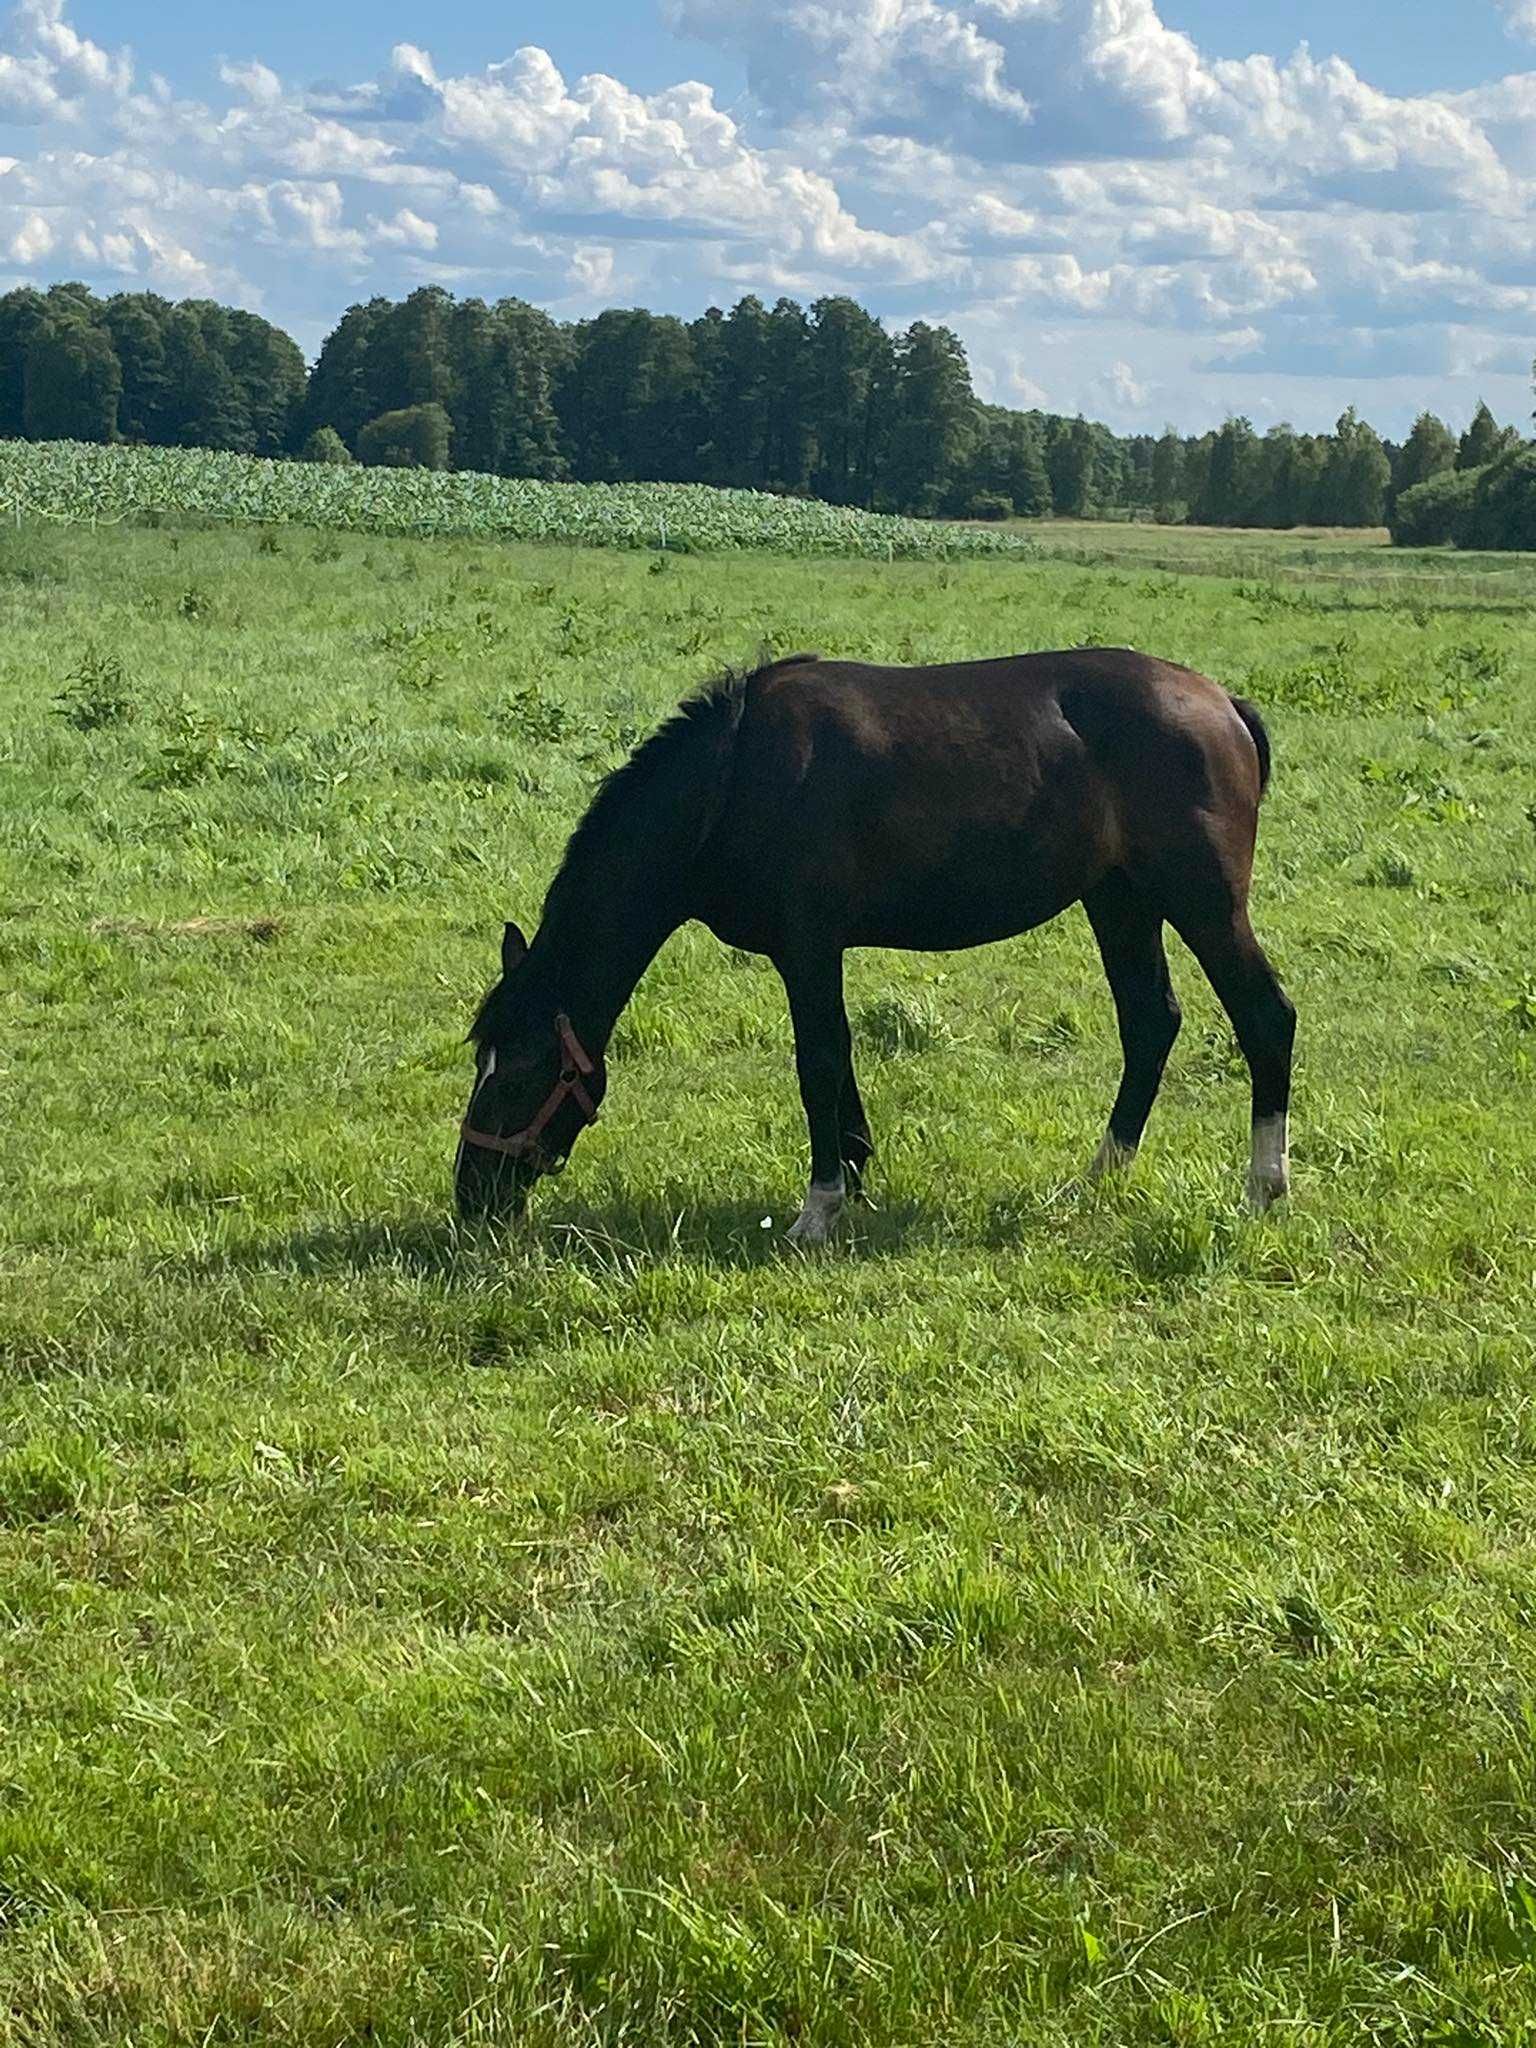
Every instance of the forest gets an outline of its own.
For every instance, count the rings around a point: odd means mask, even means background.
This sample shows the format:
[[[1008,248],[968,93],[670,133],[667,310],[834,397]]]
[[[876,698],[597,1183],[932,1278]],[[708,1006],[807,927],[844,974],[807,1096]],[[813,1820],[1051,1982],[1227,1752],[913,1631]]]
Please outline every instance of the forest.
[[[1098,422],[988,404],[977,397],[962,341],[949,327],[918,321],[896,333],[848,296],[766,304],[753,294],[691,320],[618,307],[569,324],[519,299],[456,298],[438,285],[349,307],[310,367],[294,339],[258,315],[206,301],[171,302],[150,292],[98,298],[84,284],[67,283],[0,296],[0,438],[194,447],[310,461],[452,469],[545,480],[693,482],[754,489],[924,517],[1142,519],[1232,527],[1381,527],[1406,544],[1536,548],[1536,449],[1482,405],[1461,436],[1426,411],[1400,446],[1384,439],[1351,407],[1326,435],[1278,425],[1261,434],[1241,416],[1208,433],[1117,434]]]

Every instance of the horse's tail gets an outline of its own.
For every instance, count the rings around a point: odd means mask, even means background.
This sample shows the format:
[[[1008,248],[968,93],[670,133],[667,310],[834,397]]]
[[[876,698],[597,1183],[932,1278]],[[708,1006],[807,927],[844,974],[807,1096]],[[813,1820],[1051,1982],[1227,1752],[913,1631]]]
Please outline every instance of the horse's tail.
[[[1249,733],[1257,754],[1260,776],[1260,797],[1266,793],[1270,784],[1272,768],[1272,752],[1270,739],[1264,722],[1256,706],[1246,699],[1233,695],[1231,699],[1234,708]]]

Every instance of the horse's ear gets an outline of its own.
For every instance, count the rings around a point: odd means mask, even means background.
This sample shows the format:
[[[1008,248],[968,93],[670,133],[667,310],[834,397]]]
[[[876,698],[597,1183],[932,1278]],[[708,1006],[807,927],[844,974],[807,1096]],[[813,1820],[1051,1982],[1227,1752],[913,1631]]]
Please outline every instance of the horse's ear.
[[[514,922],[508,921],[505,926],[502,945],[502,964],[503,974],[509,976],[521,963],[528,951],[527,942],[519,926]]]

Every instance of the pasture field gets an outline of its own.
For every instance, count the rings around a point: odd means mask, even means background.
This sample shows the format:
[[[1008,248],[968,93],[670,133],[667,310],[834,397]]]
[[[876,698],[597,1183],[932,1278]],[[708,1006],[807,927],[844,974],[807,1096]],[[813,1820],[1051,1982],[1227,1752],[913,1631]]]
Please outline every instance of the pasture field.
[[[1227,576],[1237,580],[1298,581],[1336,590],[1373,591],[1378,597],[1411,605],[1446,599],[1473,599],[1495,610],[1503,603],[1536,604],[1536,554],[1393,548],[1386,529],[1306,528],[1285,531],[1160,525],[1154,523],[1055,520],[1047,522],[1011,522],[1005,530],[1026,537],[1055,558],[1085,566]]]
[[[517,2048],[798,2043],[1004,2048],[1411,2044],[1506,2048],[1536,2040],[1536,631],[1527,606],[1472,588],[1181,574],[1038,558],[957,563],[715,559],[279,530],[85,530],[32,522],[0,530],[0,1085],[0,2039],[19,2048],[495,2043]],[[469,1082],[462,1036],[509,913],[527,923],[593,780],[691,684],[767,644],[900,660],[1124,640],[1199,666],[1259,700],[1276,742],[1254,913],[1301,1012],[1294,1204],[1262,1224],[1240,1216],[1247,1096],[1224,1022],[1186,954],[1173,957],[1187,1022],[1133,1183],[1077,1193],[1119,1075],[1110,1004],[1080,912],[1019,943],[959,957],[856,956],[851,981],[880,1203],[827,1257],[782,1248],[804,1181],[804,1133],[772,971],[686,932],[658,960],[617,1036],[605,1119],[510,1239],[461,1238],[446,1214],[454,1128]]]

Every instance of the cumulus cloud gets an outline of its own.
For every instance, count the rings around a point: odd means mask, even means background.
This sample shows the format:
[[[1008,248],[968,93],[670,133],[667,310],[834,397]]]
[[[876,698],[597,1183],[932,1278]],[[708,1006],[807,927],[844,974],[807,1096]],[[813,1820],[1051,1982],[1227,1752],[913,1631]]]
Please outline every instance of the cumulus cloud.
[[[1198,425],[1226,406],[1324,417],[1354,396],[1390,425],[1464,379],[1485,378],[1515,411],[1513,363],[1536,321],[1529,257],[1536,176],[1536,74],[1518,74],[1468,92],[1391,96],[1324,52],[1218,60],[1162,20],[1155,0],[664,0],[671,24],[743,64],[751,93],[729,109],[696,80],[641,94],[613,75],[570,78],[535,46],[456,73],[420,44],[400,44],[373,76],[304,89],[252,53],[221,64],[217,102],[183,99],[71,25],[65,0],[19,0],[0,30],[0,117],[14,124],[16,157],[0,158],[0,248],[15,277],[80,273],[104,284],[219,293],[270,312],[313,346],[349,299],[440,276],[461,290],[521,293],[572,314],[621,298],[689,312],[737,290],[854,293],[892,317],[949,319],[971,345],[980,387],[1008,401],[1089,409],[1131,425],[1154,404]],[[1536,0],[1500,0],[1512,28],[1536,28]]]

